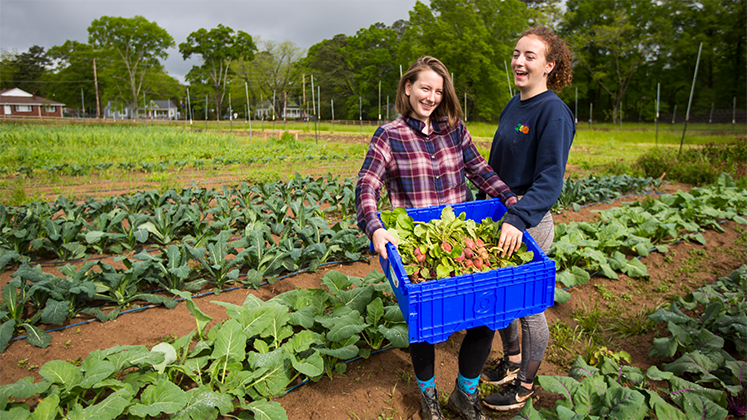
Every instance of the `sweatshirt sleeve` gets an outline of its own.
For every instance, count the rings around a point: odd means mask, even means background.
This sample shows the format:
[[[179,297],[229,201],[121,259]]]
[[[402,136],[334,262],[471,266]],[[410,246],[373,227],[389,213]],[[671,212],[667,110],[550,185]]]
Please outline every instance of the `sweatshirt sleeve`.
[[[575,131],[572,123],[564,118],[557,118],[549,121],[540,135],[538,146],[538,151],[532,185],[526,192],[523,197],[516,205],[509,208],[505,221],[519,229],[524,230],[538,225],[546,212],[550,210],[560,195],[562,189],[564,174],[569,152]]]

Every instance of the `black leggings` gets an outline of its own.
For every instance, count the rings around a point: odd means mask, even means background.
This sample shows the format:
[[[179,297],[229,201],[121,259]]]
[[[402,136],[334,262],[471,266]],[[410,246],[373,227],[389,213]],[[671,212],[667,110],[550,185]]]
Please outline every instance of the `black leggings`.
[[[495,332],[487,327],[483,326],[466,330],[467,333],[462,342],[459,353],[459,372],[466,378],[477,378],[481,373],[490,353]],[[434,377],[435,353],[435,346],[426,342],[410,344],[410,353],[413,366],[416,376],[419,380],[424,381],[428,380]]]

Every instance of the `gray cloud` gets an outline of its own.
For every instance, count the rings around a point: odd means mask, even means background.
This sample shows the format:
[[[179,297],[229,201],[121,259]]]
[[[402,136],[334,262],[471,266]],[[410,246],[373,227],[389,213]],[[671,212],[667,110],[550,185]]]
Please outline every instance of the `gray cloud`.
[[[164,28],[174,39],[177,45],[185,40],[190,33],[201,28],[210,29],[220,24],[269,40],[280,42],[288,40],[305,49],[325,39],[329,39],[338,34],[352,35],[358,30],[379,22],[389,25],[400,19],[407,19],[417,0],[246,0],[240,1],[202,0],[0,0],[0,49],[21,52],[26,51],[35,44],[47,49],[70,40],[87,42],[87,29],[93,20],[106,16],[130,17],[140,15]],[[175,47],[169,51],[169,58],[164,62],[167,72],[181,81],[194,63],[189,60],[184,62]]]

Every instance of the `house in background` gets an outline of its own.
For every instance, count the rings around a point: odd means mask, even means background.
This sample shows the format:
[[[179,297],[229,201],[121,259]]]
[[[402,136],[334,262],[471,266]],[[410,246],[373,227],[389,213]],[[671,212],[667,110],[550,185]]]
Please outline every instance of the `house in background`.
[[[305,114],[299,105],[294,101],[290,99],[285,107],[281,106],[280,112],[276,115],[276,119],[282,120],[285,119],[300,119]],[[255,110],[253,118],[265,120],[271,120],[273,113],[273,103],[269,100],[264,100]]]
[[[140,107],[139,112],[139,118],[158,119],[179,119],[181,114],[176,103],[171,100],[151,100],[147,103],[145,108]],[[135,119],[135,114],[134,107],[130,106],[122,106],[110,101],[104,108],[104,117],[116,119]]]
[[[18,88],[13,88],[0,91],[0,115],[18,117],[63,117],[63,107],[65,104],[35,95],[22,90]]]

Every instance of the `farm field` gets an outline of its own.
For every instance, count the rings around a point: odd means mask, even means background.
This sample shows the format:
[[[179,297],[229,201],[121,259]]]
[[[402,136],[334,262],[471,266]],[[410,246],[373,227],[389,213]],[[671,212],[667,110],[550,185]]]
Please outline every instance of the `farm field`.
[[[93,214],[92,200],[103,202],[123,197],[117,206],[133,206],[136,200],[151,217],[190,192],[190,203],[206,202],[199,210],[204,224],[215,229],[204,241],[193,231],[188,239],[185,225],[167,232],[151,218],[148,240],[131,242],[132,248],[114,243],[105,247],[98,236],[70,241],[67,246],[39,241],[26,247],[28,254],[10,257],[9,247],[1,252],[0,288],[10,284],[25,261],[46,273],[62,276],[73,272],[58,262],[69,259],[76,272],[86,264],[83,254],[113,275],[129,272],[122,255],[140,261],[170,245],[190,244],[193,272],[180,278],[183,282],[217,273],[200,265],[197,250],[219,244],[230,251],[230,242],[252,237],[267,224],[268,236],[281,245],[285,239],[307,240],[291,219],[323,217],[326,252],[307,257],[303,267],[290,262],[269,267],[261,274],[246,263],[233,275],[229,266],[220,269],[222,292],[214,294],[215,283],[200,284],[169,310],[161,302],[133,299],[121,305],[112,300],[104,309],[123,312],[105,323],[95,319],[107,315],[81,312],[61,324],[75,326],[48,333],[51,339],[46,347],[34,346],[29,339],[12,339],[0,356],[0,386],[10,385],[29,375],[38,383],[45,375],[44,364],[57,360],[78,367],[91,353],[121,345],[152,347],[165,341],[175,346],[197,326],[206,332],[235,322],[237,306],[258,300],[268,302],[298,290],[327,289],[351,282],[361,288],[366,283],[380,293],[381,267],[363,241],[349,249],[333,251],[331,227],[354,230],[349,189],[332,190],[330,184],[348,185],[358,169],[371,133],[322,133],[318,142],[311,133],[303,133],[297,143],[288,138],[248,145],[247,137],[234,132],[212,138],[215,146],[193,137],[194,146],[179,150],[175,142],[170,152],[159,151],[146,157],[99,152],[90,142],[90,158],[76,161],[46,149],[47,157],[34,156],[31,148],[16,153],[26,161],[0,161],[6,169],[0,182],[3,210],[30,204],[56,202],[58,206],[50,219],[68,217],[78,211],[71,203],[89,203],[80,214]],[[566,241],[560,233],[608,220],[630,218],[620,210],[628,202],[641,202],[653,214],[653,205],[674,206],[695,196],[688,208],[674,213],[699,213],[695,198],[730,197],[739,208],[714,210],[712,200],[702,207],[713,219],[699,218],[695,230],[683,219],[678,240],[653,232],[637,249],[628,243],[622,259],[637,269],[624,272],[612,266],[616,279],[602,266],[588,270],[588,283],[572,266],[594,267],[595,255],[572,256],[559,261],[559,287],[565,288],[569,300],[546,310],[552,340],[539,374],[566,376],[579,355],[588,362],[604,359],[643,369],[675,361],[676,357],[649,357],[652,340],[670,335],[666,322],[654,322],[647,317],[680,296],[684,297],[732,273],[747,262],[747,225],[741,224],[747,209],[747,197],[732,185],[699,187],[648,179],[615,195],[578,202],[567,197],[555,215],[557,243]],[[241,419],[252,411],[257,418],[316,418],[386,419],[419,418],[419,399],[407,351],[397,337],[402,321],[381,318],[384,334],[365,336],[380,345],[358,354],[343,368],[326,358],[321,373],[307,365],[282,389],[297,388],[271,400],[281,407],[258,405],[269,393],[255,388]],[[579,179],[625,158],[632,161],[651,146],[640,138],[627,145],[625,137],[611,131],[597,136],[581,131],[572,151],[568,173]],[[437,347],[436,379],[439,390],[445,396],[453,389],[458,349],[463,333],[457,333]],[[552,410],[561,396],[542,388],[534,407]],[[224,261],[249,257],[236,255],[252,245],[235,242],[237,253],[224,252]],[[724,347],[744,366],[745,356],[734,351],[740,346],[729,341]],[[479,150],[487,154],[490,137],[476,136]],[[500,357],[500,338],[496,335],[491,360]],[[485,409],[491,418],[512,419],[517,412],[500,415]],[[29,300],[20,319],[33,313],[34,301]],[[220,226],[231,230],[231,236],[220,243]],[[712,418],[729,418],[709,405]],[[69,165],[50,170],[55,160]],[[315,381],[300,382],[316,371]],[[666,389],[666,382],[659,378],[655,386]],[[393,304],[382,294],[383,308]],[[155,152],[157,140],[145,148]],[[74,174],[72,165],[87,169]],[[50,230],[37,236],[51,239]],[[310,204],[308,214],[298,203]],[[262,219],[261,213],[272,214],[274,218]],[[114,227],[99,234],[118,232]],[[712,137],[693,141],[709,143]],[[249,208],[268,210],[246,213]],[[205,199],[208,190],[218,193]],[[162,291],[159,296],[178,297]],[[319,271],[304,270],[310,264]],[[689,381],[699,379],[690,372]]]

